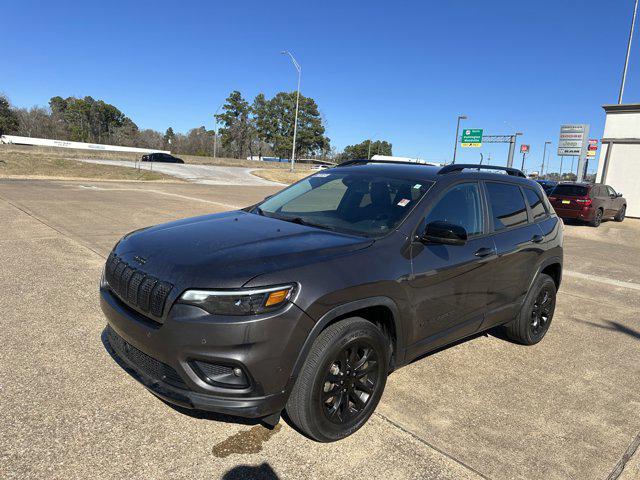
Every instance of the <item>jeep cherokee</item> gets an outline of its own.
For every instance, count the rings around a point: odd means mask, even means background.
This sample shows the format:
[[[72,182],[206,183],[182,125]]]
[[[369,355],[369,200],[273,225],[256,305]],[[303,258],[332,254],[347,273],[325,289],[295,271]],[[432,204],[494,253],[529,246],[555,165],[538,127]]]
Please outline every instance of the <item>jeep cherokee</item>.
[[[124,235],[108,257],[100,287],[101,306],[106,316],[105,345],[116,360],[159,398],[184,407],[263,419],[266,423],[277,424],[283,409],[300,431],[319,441],[334,441],[351,434],[365,423],[379,403],[389,373],[432,350],[503,324],[510,339],[529,346],[542,340],[550,325],[561,279],[563,227],[539,184],[526,178],[519,170],[494,166],[452,165],[441,167],[382,161],[351,161],[306,178],[246,209],[185,219],[143,229]]]

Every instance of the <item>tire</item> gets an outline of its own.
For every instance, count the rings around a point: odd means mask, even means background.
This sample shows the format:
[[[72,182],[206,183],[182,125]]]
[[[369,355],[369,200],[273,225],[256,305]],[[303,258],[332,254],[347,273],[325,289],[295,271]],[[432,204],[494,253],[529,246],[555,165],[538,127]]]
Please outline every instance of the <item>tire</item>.
[[[387,339],[377,326],[367,320],[357,317],[342,320],[326,328],[316,339],[301,369],[286,406],[286,411],[290,419],[301,432],[320,442],[331,442],[347,437],[364,425],[375,409],[382,395],[386,383],[389,347]],[[356,366],[355,370],[350,367]]]
[[[554,280],[548,275],[544,274],[540,274],[536,279],[531,289],[528,293],[521,311],[516,319],[506,326],[506,332],[509,339],[515,342],[525,345],[533,345],[541,341],[548,330],[552,320],[555,308],[556,296],[556,286]]]
[[[621,222],[624,220],[626,213],[626,205],[623,205],[618,212],[614,218],[615,221],[617,222]]]
[[[598,209],[595,214],[593,219],[589,222],[590,225],[594,227],[599,227],[602,221],[603,214],[603,210],[602,209]]]

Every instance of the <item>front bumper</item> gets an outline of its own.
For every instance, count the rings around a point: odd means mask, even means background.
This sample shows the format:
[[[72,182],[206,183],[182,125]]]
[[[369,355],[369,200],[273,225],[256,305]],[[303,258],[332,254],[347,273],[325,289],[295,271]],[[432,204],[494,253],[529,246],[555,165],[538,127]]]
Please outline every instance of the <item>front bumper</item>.
[[[253,418],[264,417],[281,411],[286,403],[294,362],[313,324],[312,320],[293,303],[277,314],[249,318],[213,316],[196,307],[179,304],[174,305],[163,324],[153,322],[127,306],[107,288],[100,288],[100,300],[102,309],[108,320],[103,342],[115,360],[154,394],[169,402],[183,407]],[[195,360],[241,368],[248,378],[248,386],[239,388],[208,384],[192,366]]]

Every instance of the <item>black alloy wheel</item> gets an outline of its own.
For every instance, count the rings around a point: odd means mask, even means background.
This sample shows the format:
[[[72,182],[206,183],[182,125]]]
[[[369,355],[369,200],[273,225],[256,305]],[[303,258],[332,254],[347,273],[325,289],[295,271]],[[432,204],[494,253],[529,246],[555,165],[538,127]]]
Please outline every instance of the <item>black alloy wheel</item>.
[[[328,367],[325,375],[322,394],[320,398],[324,414],[329,421],[333,423],[342,424],[351,421],[362,413],[375,390],[378,379],[378,357],[372,345],[365,340],[356,340],[344,346]]]
[[[596,212],[594,217],[592,221],[591,220],[591,225],[594,227],[599,227],[602,221],[603,213],[604,212],[600,209],[599,208]]]
[[[534,338],[541,336],[546,330],[552,314],[552,308],[553,304],[551,292],[546,288],[541,290],[535,300],[532,308],[530,325],[531,333]]]

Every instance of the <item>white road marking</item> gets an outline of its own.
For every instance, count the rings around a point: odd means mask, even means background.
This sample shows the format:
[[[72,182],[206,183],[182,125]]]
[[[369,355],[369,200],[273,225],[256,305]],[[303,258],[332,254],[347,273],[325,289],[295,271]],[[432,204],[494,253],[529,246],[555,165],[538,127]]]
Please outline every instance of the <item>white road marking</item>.
[[[214,201],[173,193],[152,189],[128,188],[106,188],[89,185],[90,186],[80,185],[79,188],[102,191],[132,191],[138,193],[147,192],[190,200],[211,204],[218,205],[233,209],[241,208],[241,206],[237,205]]]
[[[625,288],[636,290],[640,291],[640,284],[631,282],[628,282],[612,279],[605,277],[577,272],[569,270],[564,270],[563,275],[574,277],[586,280],[589,280],[610,285]]]

